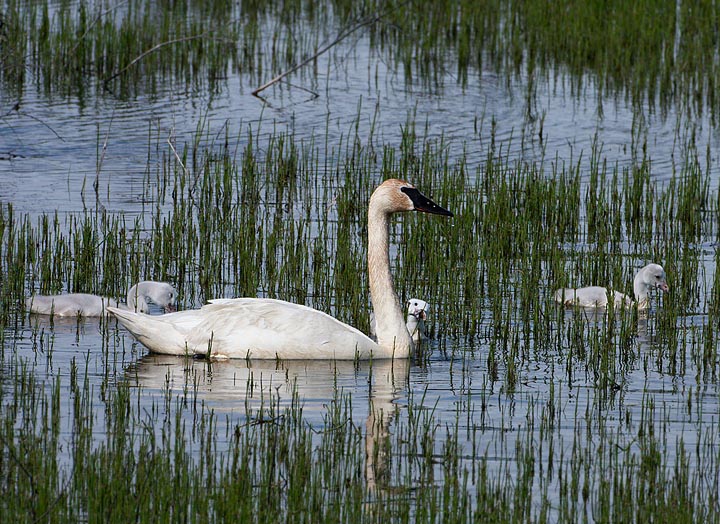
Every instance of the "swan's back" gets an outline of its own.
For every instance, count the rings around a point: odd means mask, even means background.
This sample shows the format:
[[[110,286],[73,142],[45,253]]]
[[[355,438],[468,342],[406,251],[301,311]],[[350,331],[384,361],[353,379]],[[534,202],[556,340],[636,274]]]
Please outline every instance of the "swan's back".
[[[393,356],[383,354],[380,347],[360,331],[320,311],[301,305],[273,299],[240,298],[213,300],[198,310],[192,310],[151,317],[114,309],[109,309],[130,332],[151,350],[160,353],[185,354],[207,354],[209,346],[211,355],[219,358],[298,359],[327,359],[348,360],[373,358],[387,358]]]
[[[79,293],[71,293],[73,294],[55,295],[38,295],[29,297],[25,299],[26,307],[30,313],[59,316],[74,316],[95,317],[104,315],[106,306],[114,307],[118,307],[118,302],[112,299],[91,294]]]
[[[605,307],[608,305],[608,291],[605,287],[597,286],[590,286],[576,289],[568,288],[558,289],[555,293],[555,301],[567,306],[574,306],[594,308]],[[611,294],[614,299],[614,307],[628,307],[632,305],[632,300],[626,295],[617,291],[612,291]]]
[[[240,340],[256,358],[272,358],[275,354],[284,359],[327,358],[351,360],[357,357],[367,358],[371,352],[378,353],[379,347],[363,333],[325,313],[306,306],[280,300],[241,298],[239,299],[217,300],[204,307],[210,315],[210,320],[205,320],[205,325],[216,334],[221,332],[215,328],[225,325],[232,326],[233,330],[221,329],[224,335],[214,340],[213,346],[235,347]],[[236,336],[236,332],[242,332],[242,337]],[[201,336],[199,343],[205,342]]]

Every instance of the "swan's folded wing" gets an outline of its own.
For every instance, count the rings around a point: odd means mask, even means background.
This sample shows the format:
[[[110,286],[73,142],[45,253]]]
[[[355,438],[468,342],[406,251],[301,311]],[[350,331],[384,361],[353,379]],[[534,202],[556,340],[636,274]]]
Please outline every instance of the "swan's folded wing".
[[[294,359],[319,358],[351,359],[377,350],[377,345],[360,331],[320,311],[301,305],[273,299],[240,298],[212,300],[201,309],[205,319],[188,335],[188,343],[197,353],[206,353],[208,345],[212,354],[234,358],[269,358]]]
[[[617,291],[608,291],[605,287],[597,286],[590,286],[576,289],[570,289],[566,288],[557,290],[555,294],[555,300],[567,306],[577,306],[589,308],[605,308],[608,304],[608,292],[613,298],[614,307],[631,307],[633,302],[629,296]]]

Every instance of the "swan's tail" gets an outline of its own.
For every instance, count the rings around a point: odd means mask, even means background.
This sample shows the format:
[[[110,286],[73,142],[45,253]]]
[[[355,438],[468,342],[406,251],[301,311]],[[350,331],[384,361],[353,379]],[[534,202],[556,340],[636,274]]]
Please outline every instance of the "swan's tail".
[[[183,336],[168,322],[164,321],[163,316],[153,316],[113,307],[106,307],[107,311],[115,316],[122,325],[140,342],[152,352],[161,354],[188,355],[187,345]]]

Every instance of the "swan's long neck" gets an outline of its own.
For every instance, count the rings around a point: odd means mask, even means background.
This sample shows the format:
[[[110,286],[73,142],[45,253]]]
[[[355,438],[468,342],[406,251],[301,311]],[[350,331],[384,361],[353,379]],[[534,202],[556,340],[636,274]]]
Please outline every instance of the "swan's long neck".
[[[148,306],[145,297],[145,293],[140,284],[135,284],[137,285],[132,286],[128,292],[126,298],[127,302],[127,306],[130,311],[144,313],[148,311]]]
[[[377,339],[379,345],[384,349],[390,352],[396,357],[403,358],[408,356],[414,349],[413,343],[408,333],[402,308],[398,297],[394,289],[390,268],[389,255],[389,224],[390,214],[385,211],[377,205],[371,199],[368,216],[368,271],[371,300],[375,314]]]

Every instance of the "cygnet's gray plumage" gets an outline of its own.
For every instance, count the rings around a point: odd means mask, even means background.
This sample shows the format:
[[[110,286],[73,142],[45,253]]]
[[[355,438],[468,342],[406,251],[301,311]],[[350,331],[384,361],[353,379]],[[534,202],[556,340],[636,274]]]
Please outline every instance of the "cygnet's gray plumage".
[[[643,310],[649,308],[649,291],[655,287],[666,293],[669,289],[663,268],[657,264],[651,263],[639,270],[634,279],[634,299],[618,291],[608,291],[606,287],[592,286],[574,289],[567,288],[559,289],[555,292],[555,301],[566,306],[575,306],[593,308],[602,308],[607,306],[609,293],[616,308],[628,308],[637,305],[638,309]]]
[[[167,312],[174,311],[177,297],[177,292],[173,286],[165,282],[143,281],[131,287],[127,294],[127,305],[119,303],[112,298],[83,293],[76,293],[57,295],[37,295],[25,298],[26,309],[31,313],[57,316],[62,317],[97,317],[107,315],[106,307],[117,307],[146,314],[149,309],[148,302],[152,302]]]

